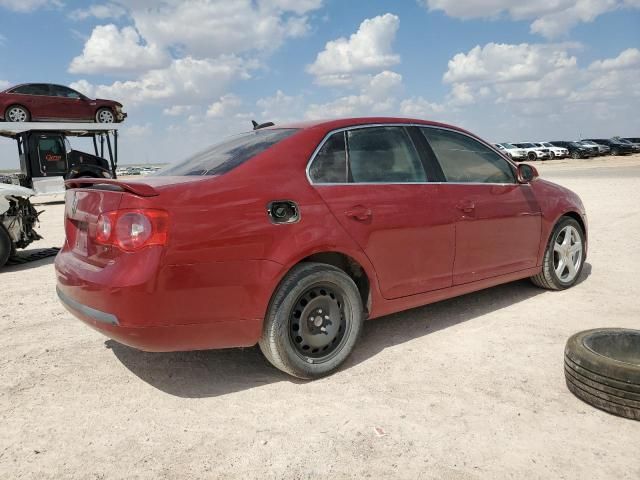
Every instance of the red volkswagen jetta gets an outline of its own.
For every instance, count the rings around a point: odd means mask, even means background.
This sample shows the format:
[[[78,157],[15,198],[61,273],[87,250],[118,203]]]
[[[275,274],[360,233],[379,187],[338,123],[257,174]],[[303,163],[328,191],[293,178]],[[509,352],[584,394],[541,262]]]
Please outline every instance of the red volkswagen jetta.
[[[148,352],[259,346],[275,367],[300,378],[315,378],[334,371],[353,350],[365,320],[528,277],[539,287],[558,290],[573,286],[581,274],[587,251],[586,214],[578,196],[565,188],[537,178],[537,171],[528,164],[515,165],[488,143],[459,128],[427,121],[397,118],[359,118],[263,128],[231,138],[159,173],[138,181],[83,179],[69,181],[66,199],[66,243],[56,259],[58,295],[68,310],[92,327],[118,341]]]

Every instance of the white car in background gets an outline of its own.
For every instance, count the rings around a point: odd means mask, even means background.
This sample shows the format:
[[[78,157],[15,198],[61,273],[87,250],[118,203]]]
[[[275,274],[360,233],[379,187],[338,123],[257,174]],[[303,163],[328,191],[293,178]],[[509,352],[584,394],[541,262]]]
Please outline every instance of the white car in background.
[[[513,143],[512,145],[525,150],[527,156],[527,160],[531,161],[542,160],[546,160],[551,158],[550,150],[546,147],[540,147],[533,143],[527,142],[525,143]]]
[[[503,142],[505,143],[499,143],[494,145],[501,151],[511,158],[516,161],[522,161],[527,159],[527,154],[526,150],[521,149],[509,143]]]
[[[540,147],[549,149],[551,159],[558,158],[564,158],[569,157],[569,150],[565,148],[555,146],[548,142],[537,142],[533,144]]]

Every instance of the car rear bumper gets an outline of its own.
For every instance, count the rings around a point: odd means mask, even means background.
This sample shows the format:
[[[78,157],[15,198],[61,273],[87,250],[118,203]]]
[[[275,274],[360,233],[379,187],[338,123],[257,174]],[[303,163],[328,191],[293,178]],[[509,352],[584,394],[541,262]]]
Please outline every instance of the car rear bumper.
[[[61,302],[72,314],[94,329],[119,342],[146,351],[179,351],[254,346],[261,335],[264,315],[271,295],[270,286],[276,285],[282,268],[280,264],[264,260],[210,263],[191,265],[160,265],[160,253],[150,248],[143,254],[139,252],[130,258],[119,258],[114,264],[99,268],[92,266],[64,247],[56,258],[57,291]]]
[[[262,319],[238,320],[205,324],[194,324],[167,326],[128,327],[120,325],[116,315],[107,312],[103,312],[80,303],[65,294],[58,287],[57,292],[62,304],[68,311],[93,329],[118,342],[140,350],[151,352],[164,352],[198,350],[250,346],[254,345],[261,332],[262,324]]]

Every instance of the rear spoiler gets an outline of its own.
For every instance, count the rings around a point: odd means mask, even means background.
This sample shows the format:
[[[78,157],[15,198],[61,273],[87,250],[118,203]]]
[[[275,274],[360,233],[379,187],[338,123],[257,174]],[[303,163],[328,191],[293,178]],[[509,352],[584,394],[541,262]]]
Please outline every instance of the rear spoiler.
[[[77,188],[90,187],[94,186],[98,188],[102,187],[104,189],[125,191],[142,197],[149,197],[158,196],[159,192],[150,185],[142,183],[111,179],[89,178],[78,178],[78,179],[65,180],[66,187],[70,189]]]

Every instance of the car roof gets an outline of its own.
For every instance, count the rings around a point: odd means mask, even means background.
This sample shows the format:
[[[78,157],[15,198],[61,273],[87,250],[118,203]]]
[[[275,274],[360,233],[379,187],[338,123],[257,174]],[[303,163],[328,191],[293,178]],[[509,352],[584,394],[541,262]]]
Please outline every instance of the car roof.
[[[397,124],[410,124],[440,127],[457,131],[471,135],[475,137],[477,136],[463,129],[444,123],[419,119],[403,117],[354,117],[350,118],[329,119],[319,120],[314,120],[281,124],[266,128],[273,129],[287,128],[306,129],[320,129],[328,131],[358,126],[372,125]]]
[[[43,85],[56,86],[68,88],[72,90],[75,90],[70,87],[65,85],[58,84],[47,82],[28,82],[26,83],[22,83],[10,86],[3,90],[2,92],[6,92],[22,86],[35,85]]]

